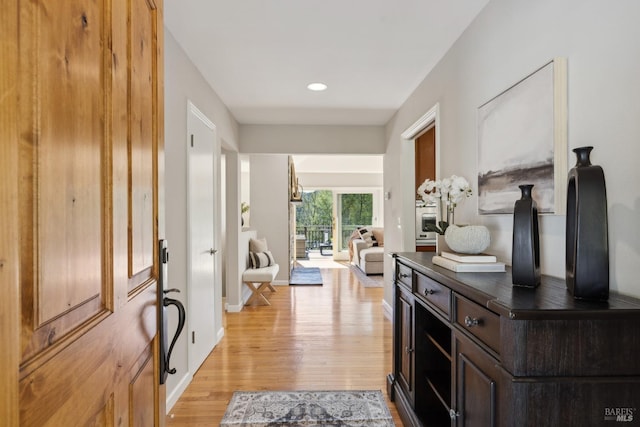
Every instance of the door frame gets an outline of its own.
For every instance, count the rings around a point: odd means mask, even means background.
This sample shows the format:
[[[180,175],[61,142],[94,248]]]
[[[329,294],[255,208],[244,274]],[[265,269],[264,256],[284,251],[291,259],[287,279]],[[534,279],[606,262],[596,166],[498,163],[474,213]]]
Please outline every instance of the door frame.
[[[405,224],[402,228],[402,251],[407,251],[411,252],[415,251],[415,188],[415,158],[416,140],[430,128],[435,126],[435,167],[436,179],[440,179],[440,122],[439,103],[436,104],[401,134],[402,140],[401,150],[402,216],[401,224]]]

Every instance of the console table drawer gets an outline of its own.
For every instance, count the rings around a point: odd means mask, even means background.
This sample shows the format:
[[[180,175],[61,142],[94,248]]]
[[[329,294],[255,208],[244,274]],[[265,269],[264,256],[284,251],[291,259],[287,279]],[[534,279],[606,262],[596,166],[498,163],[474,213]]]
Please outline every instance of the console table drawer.
[[[449,318],[450,310],[451,292],[449,288],[420,273],[416,273],[416,285],[415,294],[433,305],[445,314],[447,318]]]
[[[403,284],[411,290],[412,290],[412,280],[413,270],[409,267],[403,264],[399,263],[398,262],[396,270],[397,277],[396,278],[397,281]]]
[[[500,317],[487,309],[475,303],[456,295],[455,297],[456,311],[456,323],[486,344],[497,353],[499,353],[500,341]]]

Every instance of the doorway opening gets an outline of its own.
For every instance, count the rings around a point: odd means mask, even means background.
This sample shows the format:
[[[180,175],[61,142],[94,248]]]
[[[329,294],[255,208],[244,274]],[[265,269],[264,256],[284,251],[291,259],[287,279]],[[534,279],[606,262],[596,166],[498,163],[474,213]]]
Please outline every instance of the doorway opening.
[[[289,235],[291,244],[291,256],[293,264],[298,261],[305,262],[307,258],[315,258],[349,264],[349,243],[351,235],[357,226],[369,226],[382,227],[384,215],[382,196],[383,178],[383,156],[372,154],[353,155],[349,154],[314,154],[312,155],[292,155],[291,159],[295,166],[296,177],[302,191],[302,200],[290,209]],[[368,214],[359,214],[365,211],[364,207],[370,210]],[[315,217],[310,217],[309,212],[315,212]],[[356,211],[356,206],[364,208]]]
[[[357,228],[379,225],[380,212],[381,208],[380,191],[373,189],[317,189],[303,191],[302,203],[296,207],[296,259],[302,266],[314,266],[323,259],[344,262],[349,261],[349,244],[356,235]],[[338,268],[338,264],[326,262],[326,265]]]
[[[438,179],[440,175],[440,131],[439,104],[436,104],[427,112],[401,134],[404,141],[402,182],[403,192],[403,222],[409,226],[403,228],[403,251],[419,251],[426,250],[430,251],[434,249],[430,242],[421,246],[416,239],[417,231],[416,226],[420,205],[416,204],[416,188],[425,178]]]

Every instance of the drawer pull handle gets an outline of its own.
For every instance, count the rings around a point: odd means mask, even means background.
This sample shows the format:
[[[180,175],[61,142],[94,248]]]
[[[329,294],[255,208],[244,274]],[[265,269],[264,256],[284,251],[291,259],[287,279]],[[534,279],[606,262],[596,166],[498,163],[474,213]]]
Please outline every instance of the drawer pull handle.
[[[409,274],[401,273],[398,275],[402,278],[407,278],[411,276]]]
[[[412,353],[414,350],[413,348],[409,348],[408,346],[406,347],[405,348],[405,352],[408,354]]]
[[[427,296],[432,295],[436,293],[433,289],[425,289],[424,291],[424,295]]]
[[[473,318],[469,316],[466,316],[464,319],[465,325],[470,328],[476,326],[480,324],[480,320],[476,318]]]

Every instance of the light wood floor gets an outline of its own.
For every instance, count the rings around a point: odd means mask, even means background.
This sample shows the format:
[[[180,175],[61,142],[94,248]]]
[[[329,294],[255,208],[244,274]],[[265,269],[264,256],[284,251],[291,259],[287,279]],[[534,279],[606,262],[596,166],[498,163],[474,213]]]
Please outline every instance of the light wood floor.
[[[193,380],[167,417],[167,426],[217,426],[222,418],[233,392],[239,390],[341,390],[380,389],[386,395],[386,376],[391,371],[392,325],[384,316],[382,306],[383,288],[363,288],[349,269],[322,269],[324,286],[276,286],[277,291],[268,297],[272,306],[246,307],[241,313],[227,313],[225,321],[225,336],[195,375]],[[397,426],[402,426],[394,404],[387,401]]]

